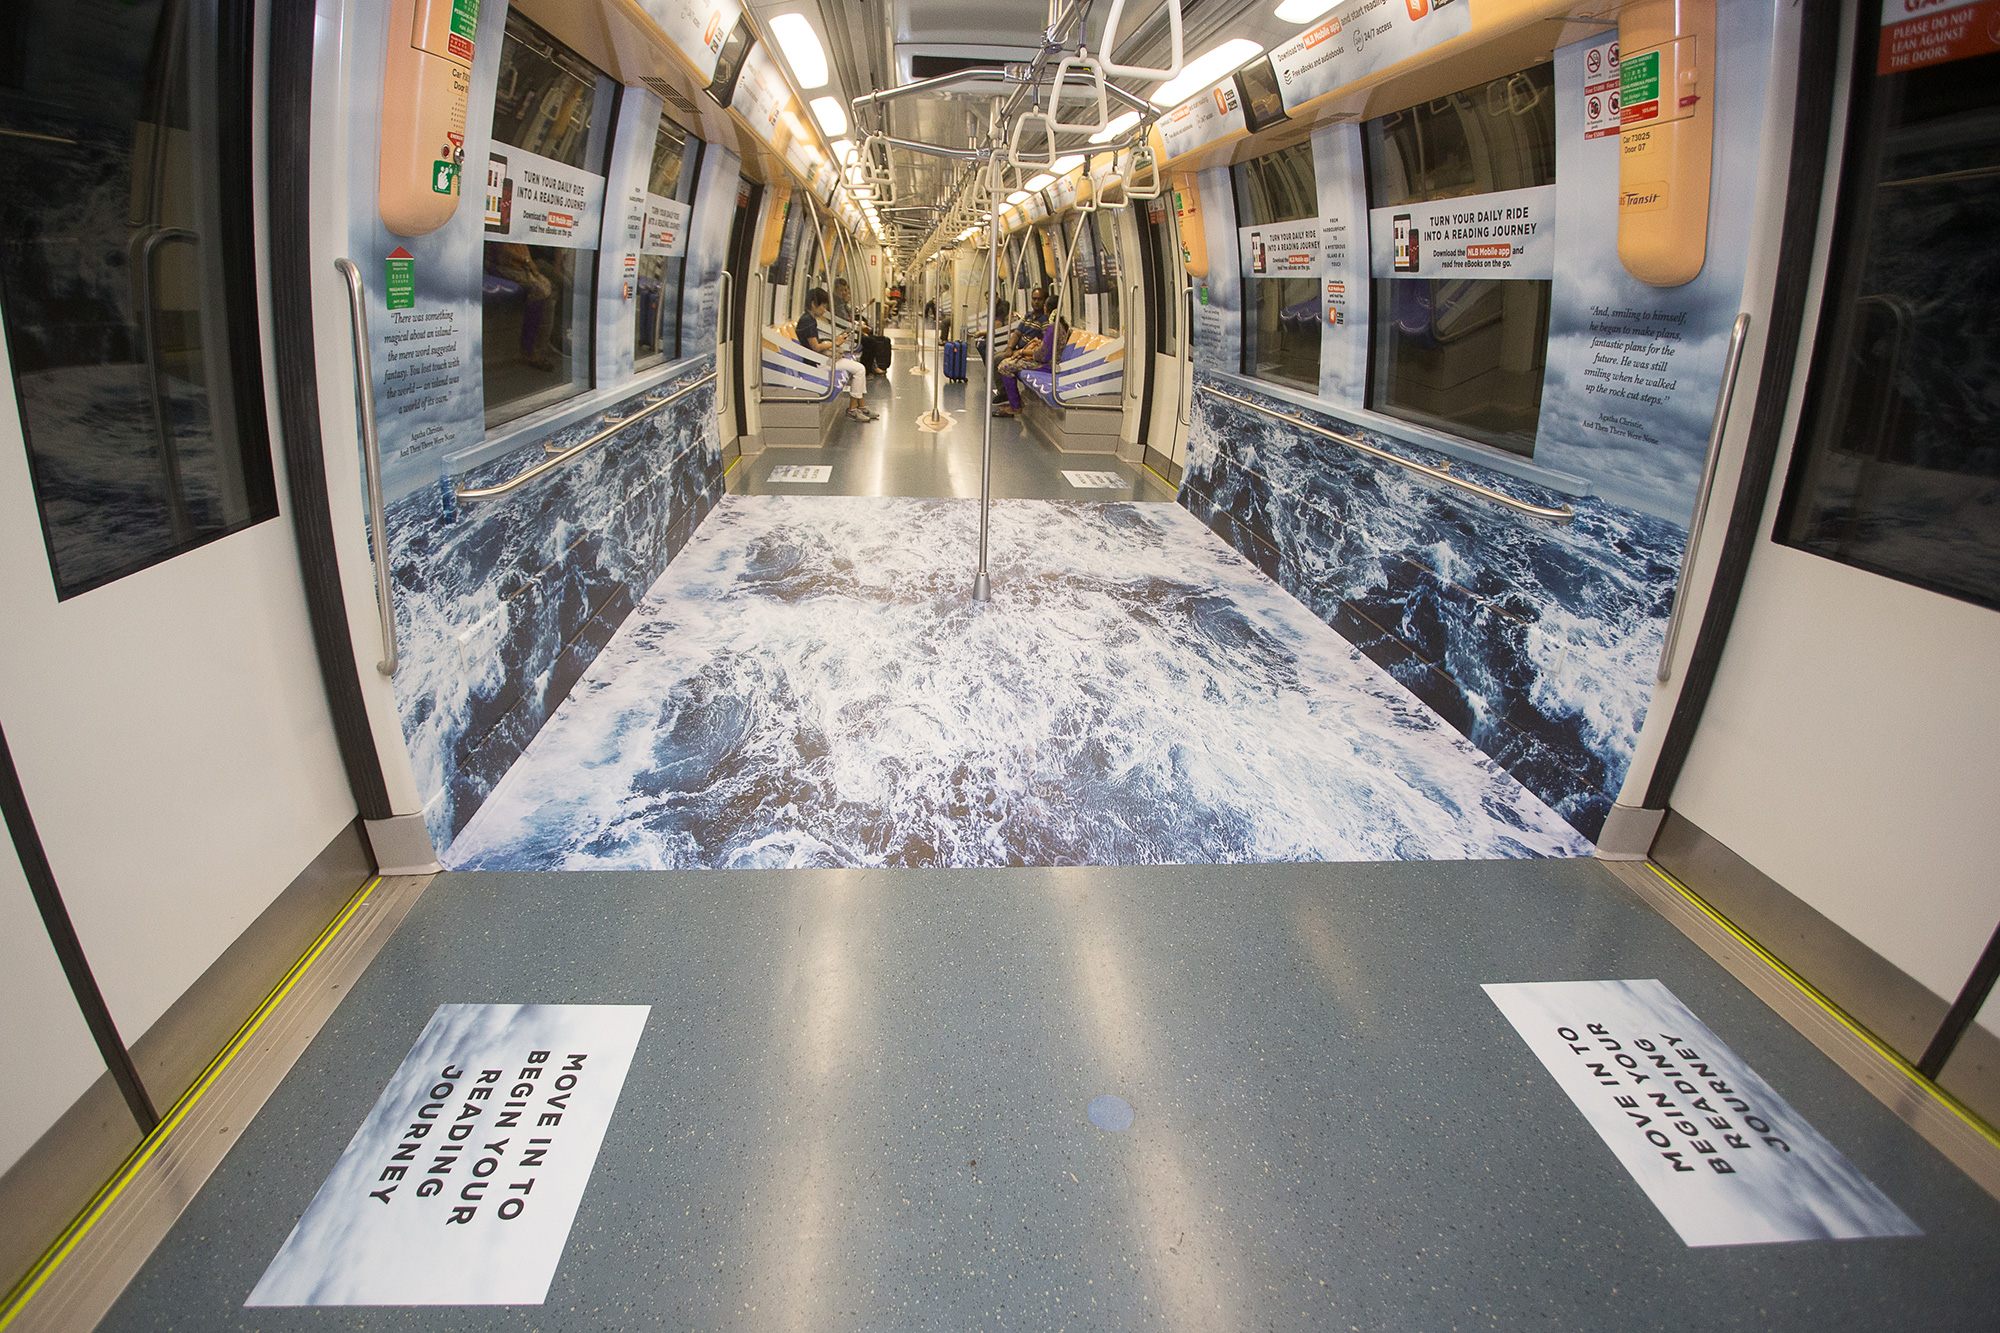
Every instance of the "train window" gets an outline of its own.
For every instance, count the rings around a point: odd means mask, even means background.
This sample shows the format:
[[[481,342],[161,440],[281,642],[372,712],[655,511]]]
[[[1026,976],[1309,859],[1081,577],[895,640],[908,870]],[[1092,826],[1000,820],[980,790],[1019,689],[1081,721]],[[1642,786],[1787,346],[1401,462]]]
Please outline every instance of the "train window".
[[[637,266],[637,299],[635,303],[635,366],[643,367],[679,357],[686,226],[703,148],[703,142],[664,114],[660,115],[647,186],[648,224]]]
[[[1166,202],[1162,197],[1149,202],[1147,209],[1147,227],[1158,265],[1158,282],[1154,291],[1158,320],[1159,344],[1155,350],[1162,355],[1176,355],[1181,308],[1179,275],[1183,263]]]
[[[595,258],[604,190],[603,174],[616,95],[614,83],[519,14],[509,12],[504,30],[488,166],[483,335],[486,419],[491,426],[579,393],[590,387]]]
[[[72,0],[66,4],[12,7],[0,26],[0,299],[32,479],[58,598],[70,598],[277,515],[259,357],[250,193],[222,185],[251,177],[249,0]]]
[[[1087,215],[1093,226],[1102,281],[1097,332],[1107,335],[1116,335],[1122,327],[1120,317],[1120,297],[1123,288],[1117,244],[1117,213],[1105,209]]]
[[[1316,249],[1285,245],[1294,233],[1314,232],[1319,210],[1310,142],[1303,142],[1232,167],[1245,295],[1242,370],[1247,375],[1318,391],[1321,295]]]
[[[1375,410],[1524,455],[1532,455],[1539,414],[1549,326],[1551,284],[1548,280],[1427,277],[1415,262],[1416,273],[1374,275],[1368,401]],[[1555,182],[1554,66],[1545,64],[1368,122],[1363,133],[1370,210],[1547,185]]]
[[[1991,300],[2000,247],[1993,223],[2000,206],[2000,52],[1952,59],[1956,47],[1942,41],[1895,51],[1876,8],[1864,6],[1829,270],[1801,426],[1774,537],[1781,543],[1953,597],[2000,609],[2000,447],[1993,425],[2000,394],[2000,329]]]

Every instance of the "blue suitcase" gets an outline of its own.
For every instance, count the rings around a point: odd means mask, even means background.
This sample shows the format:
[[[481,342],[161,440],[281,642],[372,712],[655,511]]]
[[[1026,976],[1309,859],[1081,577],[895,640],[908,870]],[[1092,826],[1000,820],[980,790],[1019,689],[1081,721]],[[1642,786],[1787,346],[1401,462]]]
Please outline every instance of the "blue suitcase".
[[[964,382],[967,378],[967,361],[966,344],[962,341],[947,341],[942,346],[942,360],[943,372],[946,377],[956,382]]]

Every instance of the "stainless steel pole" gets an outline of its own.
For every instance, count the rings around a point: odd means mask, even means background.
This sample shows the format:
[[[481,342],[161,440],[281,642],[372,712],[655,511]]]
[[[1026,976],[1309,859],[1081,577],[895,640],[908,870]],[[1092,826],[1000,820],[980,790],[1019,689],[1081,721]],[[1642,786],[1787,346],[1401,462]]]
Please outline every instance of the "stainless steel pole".
[[[996,314],[999,213],[997,195],[1000,161],[997,132],[991,141],[992,150],[988,165],[990,214],[989,233],[988,298],[983,363],[983,413],[982,484],[979,529],[978,565],[972,594],[974,599],[983,602],[992,600],[988,566],[989,522],[991,479],[994,371],[997,343]]]

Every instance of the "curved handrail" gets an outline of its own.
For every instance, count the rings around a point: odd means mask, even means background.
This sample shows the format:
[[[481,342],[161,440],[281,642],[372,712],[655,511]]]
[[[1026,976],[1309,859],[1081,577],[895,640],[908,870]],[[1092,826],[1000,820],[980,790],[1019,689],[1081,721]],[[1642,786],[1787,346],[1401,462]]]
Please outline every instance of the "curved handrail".
[[[503,497],[532,481],[561,467],[598,444],[658,411],[690,392],[717,379],[717,371],[712,371],[680,387],[628,417],[624,417],[578,444],[549,455],[544,461],[497,485],[470,489],[454,489],[455,497],[461,501],[478,501]]]
[[[1345,436],[1318,426],[1298,416],[1278,411],[1207,385],[1199,385],[1197,390],[1227,400],[1342,443],[1368,456],[1398,465],[1406,469],[1445,483],[1525,515],[1564,525],[1574,519],[1574,509],[1568,506],[1553,508],[1534,505],[1457,476],[1444,469],[1429,466],[1368,444],[1359,436]]]
[[[173,432],[161,365],[153,276],[154,262],[159,250],[169,243],[200,244],[197,232],[183,228],[161,228],[141,233],[133,246],[137,253],[132,267],[138,288],[137,300],[155,430],[158,444],[163,488],[176,541],[190,542],[196,532],[187,503],[177,444]]]
[[[1725,362],[1725,372],[1713,418],[1704,467],[1698,486],[1696,506],[1689,529],[1656,674],[1656,682],[1664,684],[1672,677],[1672,657],[1685,609],[1688,580],[1693,567],[1716,473],[1722,439],[1736,384],[1751,318],[1749,312],[1741,312],[1733,323],[1731,339]]]
[[[372,364],[367,327],[367,313],[360,270],[345,257],[335,260],[335,266],[345,281],[348,291],[355,374],[355,389],[367,492],[368,517],[384,658],[376,667],[381,675],[392,676],[399,668],[399,649],[394,612],[394,594],[389,565],[390,555],[386,530],[383,474],[378,429],[372,393]]]

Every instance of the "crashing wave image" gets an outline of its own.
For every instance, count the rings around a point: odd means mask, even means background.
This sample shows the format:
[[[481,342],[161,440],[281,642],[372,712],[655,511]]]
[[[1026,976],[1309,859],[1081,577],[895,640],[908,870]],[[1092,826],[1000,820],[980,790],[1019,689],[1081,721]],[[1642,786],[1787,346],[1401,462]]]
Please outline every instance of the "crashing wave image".
[[[458,869],[623,869],[820,866],[970,866],[1488,858],[1588,855],[1590,843],[1387,674],[1177,505],[1002,500],[992,507],[990,604],[967,595],[977,557],[978,505],[966,500],[731,496],[718,505],[453,842],[444,861]]]

